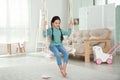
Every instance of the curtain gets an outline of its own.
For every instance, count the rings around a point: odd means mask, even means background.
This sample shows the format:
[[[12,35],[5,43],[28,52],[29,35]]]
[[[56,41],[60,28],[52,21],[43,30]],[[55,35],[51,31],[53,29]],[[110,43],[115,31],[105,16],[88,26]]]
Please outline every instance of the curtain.
[[[28,37],[29,25],[29,11],[28,0],[0,0],[0,36],[1,40],[0,38],[0,43],[16,43],[21,42],[28,41]]]

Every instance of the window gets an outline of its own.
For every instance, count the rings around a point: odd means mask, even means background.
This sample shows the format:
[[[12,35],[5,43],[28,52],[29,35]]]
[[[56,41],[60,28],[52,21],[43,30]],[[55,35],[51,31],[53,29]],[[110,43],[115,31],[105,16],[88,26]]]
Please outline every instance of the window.
[[[5,0],[0,0],[0,27],[5,27],[7,19],[7,9],[6,11],[7,7],[7,3],[6,5],[7,1]]]
[[[23,41],[27,40],[28,36],[29,20],[29,13],[28,0],[0,0],[0,34],[1,38],[0,43],[5,43],[20,42],[21,40]]]

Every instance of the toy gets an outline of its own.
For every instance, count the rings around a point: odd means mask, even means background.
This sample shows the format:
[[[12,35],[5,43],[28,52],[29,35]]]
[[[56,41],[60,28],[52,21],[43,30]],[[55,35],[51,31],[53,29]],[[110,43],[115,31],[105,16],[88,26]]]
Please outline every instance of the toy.
[[[25,43],[23,42],[19,42],[16,48],[16,52],[20,52],[21,53],[25,52]]]
[[[113,54],[117,51],[118,48],[119,50],[120,46],[120,43],[118,43],[112,47],[107,53],[112,55]]]
[[[112,62],[112,55],[108,54],[109,53],[104,53],[101,47],[97,46],[94,46],[93,48],[94,56],[94,60],[97,64],[101,64],[103,62],[107,62],[109,64],[113,63]]]
[[[106,53],[103,52],[101,47],[97,46],[94,46],[93,48],[94,56],[94,60],[97,64],[101,64],[103,62],[107,62],[109,64],[113,63],[112,62],[112,56],[117,50],[118,49],[120,48],[120,43],[119,43],[115,45]]]

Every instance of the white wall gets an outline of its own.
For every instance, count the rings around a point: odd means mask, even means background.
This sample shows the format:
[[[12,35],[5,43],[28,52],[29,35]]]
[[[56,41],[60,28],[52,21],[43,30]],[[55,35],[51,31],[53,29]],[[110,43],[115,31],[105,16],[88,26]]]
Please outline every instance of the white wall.
[[[68,14],[68,0],[46,0],[46,2],[47,6],[46,4],[48,11],[48,21],[50,25],[51,18],[54,16],[59,16],[61,19],[61,26],[62,28],[66,28],[68,20],[67,18]]]

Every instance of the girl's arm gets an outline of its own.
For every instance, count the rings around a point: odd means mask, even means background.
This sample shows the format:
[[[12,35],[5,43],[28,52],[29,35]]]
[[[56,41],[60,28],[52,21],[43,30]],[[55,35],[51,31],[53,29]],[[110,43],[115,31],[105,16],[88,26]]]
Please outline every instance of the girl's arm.
[[[68,26],[70,28],[72,28],[73,24],[73,22],[74,21],[70,20]]]
[[[47,20],[46,22],[45,20],[43,27],[43,31],[46,31]]]
[[[72,31],[71,27],[72,29],[73,24],[72,20],[70,20],[68,26],[68,30],[66,31],[62,30],[62,34],[64,35],[68,35],[68,37],[71,33]]]
[[[71,28],[67,28],[69,29],[65,31],[66,30],[62,30],[62,34],[64,35],[68,35],[69,36],[71,34],[72,30]]]
[[[46,24],[47,24],[46,20],[44,23],[43,30],[43,36],[45,37],[51,34],[51,31],[49,27],[47,30]]]

